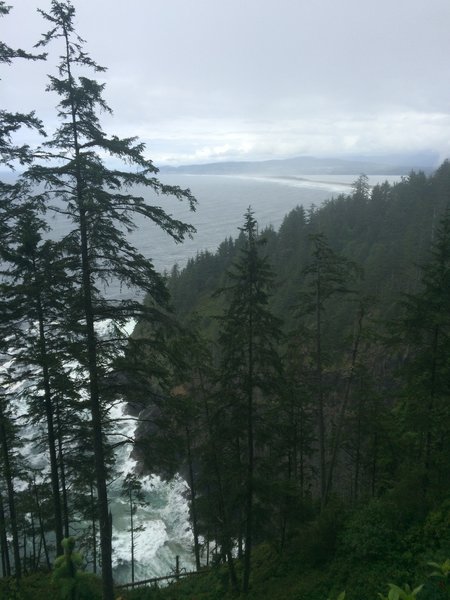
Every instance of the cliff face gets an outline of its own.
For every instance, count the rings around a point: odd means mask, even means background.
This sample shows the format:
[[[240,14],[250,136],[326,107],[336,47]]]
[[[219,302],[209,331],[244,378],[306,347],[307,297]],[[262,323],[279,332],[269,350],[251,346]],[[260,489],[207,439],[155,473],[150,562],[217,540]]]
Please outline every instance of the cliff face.
[[[161,475],[156,469],[156,463],[154,468],[151,467],[151,458],[150,454],[149,441],[160,435],[161,431],[157,423],[161,416],[161,410],[155,403],[142,409],[136,404],[132,409],[139,420],[135,433],[135,443],[131,455],[138,463],[137,470],[142,474],[148,475],[155,474]]]
[[[137,471],[143,475],[157,475],[165,480],[169,480],[178,475],[187,481],[189,473],[185,454],[181,445],[176,442],[171,435],[171,429],[167,427],[167,422],[160,407],[156,404],[152,404],[141,410],[138,415],[139,423],[135,432],[135,443],[131,455],[133,459],[137,461]]]

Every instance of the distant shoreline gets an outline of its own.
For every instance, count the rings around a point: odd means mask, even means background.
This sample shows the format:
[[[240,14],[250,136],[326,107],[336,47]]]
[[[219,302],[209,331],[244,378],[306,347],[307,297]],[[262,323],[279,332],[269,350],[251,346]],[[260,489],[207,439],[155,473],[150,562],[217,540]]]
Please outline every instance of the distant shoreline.
[[[250,180],[299,187],[311,188],[324,187],[331,191],[342,192],[352,190],[359,176],[353,173],[332,175],[324,174],[314,174],[303,176],[279,174],[245,173],[180,173],[179,176],[196,177],[217,177],[227,179],[235,179]],[[368,186],[372,188],[385,181],[392,183],[400,181],[403,176],[402,174],[377,174],[375,175],[368,175]],[[348,181],[337,181],[334,177],[345,177]],[[327,180],[322,179],[324,176],[334,178]],[[170,175],[178,175],[171,172]]]
[[[266,181],[268,182],[279,183],[285,182],[311,184],[318,184],[328,186],[337,186],[349,188],[353,185],[353,182],[333,181],[327,181],[320,179],[313,179],[309,177],[303,177],[291,175],[269,175],[257,173],[187,173],[166,173],[162,172],[162,177],[165,175],[187,177],[217,177],[231,179],[240,179]],[[349,177],[357,178],[349,173]]]
[[[330,181],[326,181],[318,179],[313,179],[306,177],[293,176],[285,175],[268,175],[266,176],[262,176],[268,179],[281,179],[291,181],[299,181],[309,183],[318,183],[327,185],[327,184],[340,186],[348,188],[353,183],[348,183],[335,181],[331,180]]]
[[[208,176],[235,179],[250,180],[281,185],[306,188],[315,188],[322,187],[331,191],[345,191],[350,190],[353,186],[353,182],[334,181],[326,181],[322,179],[315,179],[291,175],[267,175],[255,173],[253,174],[248,173],[244,174],[208,174]],[[351,174],[349,177],[353,177]]]

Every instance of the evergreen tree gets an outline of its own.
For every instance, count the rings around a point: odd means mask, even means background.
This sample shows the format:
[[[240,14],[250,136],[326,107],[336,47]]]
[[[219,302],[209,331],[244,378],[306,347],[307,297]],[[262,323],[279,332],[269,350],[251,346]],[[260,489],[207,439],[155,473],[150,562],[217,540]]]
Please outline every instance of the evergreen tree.
[[[128,473],[125,478],[122,485],[122,496],[128,501],[130,521],[130,544],[131,566],[131,583],[134,583],[135,579],[135,557],[134,553],[135,549],[135,540],[136,532],[140,530],[134,525],[134,519],[138,505],[144,503],[144,496],[142,490],[142,484],[134,473]]]
[[[324,234],[315,234],[310,237],[313,245],[311,261],[303,272],[306,279],[306,291],[302,292],[302,296],[299,313],[302,318],[306,315],[311,315],[313,319],[312,331],[314,332],[315,393],[317,401],[317,420],[319,451],[319,467],[320,495],[323,506],[326,502],[327,490],[326,443],[327,437],[325,408],[326,400],[324,376],[324,370],[327,354],[324,333],[326,309],[330,300],[340,294],[347,294],[351,291],[348,286],[352,277],[357,270],[354,263],[334,252],[330,246]]]
[[[300,326],[289,334],[283,359],[284,365],[285,379],[279,423],[280,450],[284,455],[285,459],[281,472],[284,479],[284,486],[281,517],[281,526],[280,547],[283,548],[291,523],[295,523],[300,515],[299,504],[310,496],[314,471],[312,458],[317,440],[315,424],[317,420],[315,415],[313,383],[313,359],[314,355],[313,346],[314,339],[310,331],[305,327]]]
[[[46,185],[46,197],[49,204],[54,201],[74,225],[74,229],[65,239],[65,251],[71,259],[70,270],[82,293],[78,326],[85,340],[86,352],[79,357],[87,369],[90,404],[92,441],[94,453],[98,499],[104,599],[112,599],[111,535],[106,484],[107,480],[103,424],[106,414],[102,399],[107,386],[103,373],[108,361],[102,356],[107,341],[100,343],[96,322],[107,317],[120,323],[134,315],[156,317],[159,308],[167,305],[167,293],[163,281],[154,268],[126,239],[126,232],[134,228],[133,215],[142,215],[158,225],[178,242],[192,233],[193,228],[169,216],[162,208],[149,205],[145,198],[135,194],[135,186],[142,186],[162,195],[174,195],[194,207],[194,200],[189,191],[161,184],[155,176],[157,169],[144,156],[144,146],[131,138],[121,140],[115,136],[108,137],[103,131],[97,114],[99,110],[110,111],[102,97],[103,85],[85,76],[86,70],[92,69],[98,73],[104,70],[91,59],[84,49],[82,40],[74,30],[75,9],[71,3],[53,0],[49,14],[40,11],[51,27],[40,43],[41,47],[61,40],[63,51],[57,76],[50,76],[49,89],[60,96],[58,115],[61,123],[47,147],[51,165],[35,165],[28,170],[27,177],[32,182]],[[113,278],[126,286],[138,288],[149,294],[154,303],[147,310],[137,302],[121,300],[112,301],[103,299],[98,288],[99,281],[108,284]],[[102,158],[106,153],[128,167],[109,169]]]
[[[367,175],[363,174],[358,177],[358,178],[353,184],[353,199],[362,202],[369,200],[370,194],[370,190],[369,179]]]
[[[241,230],[243,237],[243,246],[236,261],[228,272],[229,285],[220,290],[228,302],[224,313],[220,319],[221,375],[222,392],[233,407],[233,413],[238,420],[244,418],[245,443],[244,458],[245,469],[244,480],[245,549],[243,583],[243,592],[248,593],[251,568],[251,555],[254,533],[255,470],[255,444],[265,445],[262,411],[262,405],[271,401],[269,396],[275,396],[281,370],[281,365],[278,356],[277,345],[281,337],[280,322],[270,311],[268,307],[270,287],[273,283],[273,277],[267,258],[262,256],[259,249],[263,242],[257,235],[257,224],[250,207],[245,214],[244,225]]]
[[[6,393],[0,392],[0,440],[2,475],[6,487],[10,526],[12,541],[12,547],[14,562],[14,573],[16,578],[20,579],[22,572],[22,564],[20,554],[17,502],[14,478],[17,474],[14,464],[15,462],[15,453],[14,451],[17,446],[17,427],[15,427],[12,417],[8,408],[8,399]],[[2,383],[4,386],[8,385],[7,379],[2,376]]]
[[[14,344],[17,349],[14,360],[21,367],[20,378],[27,377],[29,382],[25,391],[29,401],[29,413],[32,422],[39,423],[45,419],[47,427],[47,449],[50,461],[57,555],[62,552],[63,526],[57,451],[57,435],[55,419],[54,389],[59,373],[64,370],[64,358],[67,354],[63,341],[67,331],[67,323],[60,318],[68,309],[67,298],[71,298],[72,286],[65,274],[65,262],[58,245],[49,241],[42,243],[42,234],[46,228],[44,222],[38,218],[34,207],[24,200],[17,208],[17,217],[6,240],[6,248],[0,248],[0,256],[7,268],[1,270],[4,281],[4,297],[10,314],[14,313],[20,324],[14,336]],[[65,379],[65,394],[66,398],[72,386]],[[24,193],[27,187],[21,186]]]
[[[408,344],[408,356],[406,361],[407,391],[405,411],[406,423],[415,432],[416,440],[415,448],[416,456],[422,462],[425,473],[425,487],[428,487],[432,475],[437,476],[447,466],[450,449],[450,440],[446,425],[449,414],[447,398],[450,392],[450,366],[448,357],[450,352],[450,211],[447,210],[438,226],[432,246],[429,260],[421,269],[421,288],[418,293],[407,295],[404,302],[404,314],[401,323],[403,342]]]
[[[33,153],[28,145],[18,145],[14,143],[13,138],[14,134],[23,126],[34,129],[43,135],[44,133],[41,121],[36,116],[34,112],[25,114],[17,112],[13,113],[0,108],[0,165],[2,164],[11,167],[17,162],[23,165],[30,163],[33,157]],[[0,40],[0,64],[10,65],[14,59],[19,58],[34,60],[45,59],[45,54],[33,55],[21,49],[14,49]],[[0,17],[6,16],[10,11],[11,7],[2,0],[0,3]]]
[[[14,485],[14,459],[17,441],[15,424],[12,419],[9,394],[7,388],[11,383],[8,372],[5,368],[2,377],[3,390],[0,395],[0,432],[3,474],[6,484],[13,550],[15,577],[20,578],[22,569],[19,551],[18,528],[18,517],[16,513],[16,503]],[[0,165],[6,166],[12,169],[18,163],[24,165],[32,162],[34,155],[28,145],[17,145],[14,141],[14,135],[23,127],[33,128],[44,136],[42,124],[36,117],[34,112],[28,113],[13,112],[0,108]],[[7,237],[15,217],[16,201],[22,194],[22,187],[20,183],[10,184],[0,181],[0,250],[4,250],[7,245]],[[10,351],[10,339],[16,324],[14,320],[17,315],[5,301],[5,287],[3,281],[0,285],[0,355],[4,360]],[[0,64],[9,65],[17,58],[34,60],[43,59],[46,55],[33,55],[21,49],[14,49],[0,41]],[[1,510],[3,529],[2,548],[2,559],[5,573],[10,571],[8,550],[3,548],[6,535],[3,502]],[[0,17],[7,16],[11,8],[4,1],[0,1]]]

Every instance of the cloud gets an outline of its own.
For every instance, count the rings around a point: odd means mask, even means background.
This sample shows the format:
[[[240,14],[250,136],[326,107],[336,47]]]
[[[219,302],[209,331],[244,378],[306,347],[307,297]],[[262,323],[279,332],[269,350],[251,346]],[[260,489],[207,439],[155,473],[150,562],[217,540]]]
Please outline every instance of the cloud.
[[[353,115],[337,114],[331,116],[254,122],[244,121],[203,120],[185,121],[178,125],[167,122],[151,139],[144,127],[139,136],[147,141],[149,151],[156,163],[165,164],[175,164],[229,160],[267,159],[273,157],[289,157],[299,155],[332,156],[379,154],[409,151],[434,150],[444,157],[450,155],[450,144],[448,134],[450,127],[450,115],[443,113],[425,113],[411,112],[377,114],[354,117]]]
[[[126,4],[105,0],[76,0],[78,32],[86,39],[89,53],[109,70],[101,77],[106,84],[105,96],[114,111],[114,118],[104,117],[105,129],[123,136],[137,135],[143,138],[156,162],[179,163],[197,161],[261,158],[307,154],[319,155],[435,149],[445,156],[449,154],[450,124],[447,57],[450,53],[450,3],[446,0],[434,0],[430,4],[420,0],[318,0],[314,2],[291,0],[229,0],[225,2],[170,0],[129,0]],[[44,93],[47,72],[55,72],[58,50],[54,48],[47,64],[18,64],[2,73],[2,104],[7,108],[26,111],[35,108],[51,130],[55,123],[55,97]],[[7,43],[29,48],[47,26],[34,12],[35,6],[48,6],[50,2],[11,0],[13,11],[1,22],[8,23],[3,38]]]

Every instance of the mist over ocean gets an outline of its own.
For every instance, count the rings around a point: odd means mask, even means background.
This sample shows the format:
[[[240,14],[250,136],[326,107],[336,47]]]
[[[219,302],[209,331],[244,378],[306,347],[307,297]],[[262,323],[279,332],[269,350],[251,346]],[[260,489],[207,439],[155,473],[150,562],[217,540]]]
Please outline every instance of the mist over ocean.
[[[151,260],[158,271],[170,271],[175,264],[181,267],[199,252],[206,250],[214,252],[225,238],[238,236],[247,208],[252,207],[260,230],[270,226],[278,229],[286,215],[297,206],[302,205],[306,210],[313,205],[317,207],[327,200],[351,192],[353,183],[358,177],[354,175],[327,175],[277,176],[172,174],[161,173],[159,178],[162,183],[190,189],[198,202],[195,212],[190,211],[187,203],[168,196],[157,195],[146,187],[134,188],[134,193],[147,199],[150,204],[159,206],[176,219],[193,225],[197,230],[192,239],[186,238],[183,243],[177,243],[157,226],[138,214],[135,219],[136,229],[128,235],[128,239],[146,258]],[[58,240],[74,228],[63,215],[56,213],[48,213],[47,218],[51,231],[47,234],[51,239]],[[102,292],[109,298],[139,295],[137,291],[120,290],[112,281]],[[368,184],[373,185],[384,181],[395,182],[401,179],[401,175],[371,175]],[[3,174],[6,181],[15,179],[9,174]]]
[[[190,189],[198,201],[197,210],[191,213],[186,204],[170,197],[157,196],[147,189],[138,190],[153,204],[159,205],[175,218],[194,225],[198,231],[192,239],[188,239],[183,243],[177,244],[166,234],[157,227],[143,218],[136,221],[138,227],[130,236],[130,240],[146,258],[150,258],[159,271],[170,270],[175,263],[183,267],[189,258],[204,250],[214,252],[222,241],[227,237],[236,237],[239,233],[238,228],[242,225],[244,213],[250,205],[261,229],[272,225],[276,230],[281,224],[286,214],[300,204],[307,209],[313,205],[318,206],[326,200],[351,191],[355,175],[324,175],[300,178],[279,178],[220,175],[172,175],[162,174],[161,182]],[[372,186],[381,181],[399,181],[401,176],[369,176],[369,182]],[[105,293],[108,297],[114,297],[120,291],[112,282]]]
[[[190,223],[196,227],[197,233],[193,240],[188,240],[182,244],[175,244],[163,233],[143,222],[132,236],[134,243],[145,255],[153,258],[155,265],[158,269],[170,269],[176,262],[181,266],[199,251],[206,250],[214,252],[220,243],[228,236],[236,237],[239,233],[238,227],[242,226],[246,209],[251,206],[261,229],[271,225],[278,228],[286,214],[301,203],[307,208],[313,204],[318,205],[333,195],[349,191],[350,185],[326,183],[312,183],[304,181],[284,178],[276,179],[257,177],[221,175],[163,175],[161,179],[166,183],[190,189],[199,202],[195,213],[190,212],[184,204],[169,198],[152,198],[175,217]]]
[[[353,183],[358,177],[354,175],[304,175],[297,177],[276,176],[171,174],[162,173],[160,179],[162,183],[190,189],[198,201],[196,212],[190,211],[187,203],[168,196],[158,195],[144,187],[133,189],[136,195],[142,195],[150,204],[159,206],[176,219],[193,225],[197,230],[192,239],[187,238],[183,243],[177,243],[157,226],[138,214],[135,219],[136,228],[127,238],[146,258],[151,260],[158,271],[170,271],[175,264],[182,268],[189,259],[204,250],[215,252],[221,242],[228,237],[237,237],[247,208],[252,207],[260,230],[270,226],[278,229],[286,215],[297,206],[302,205],[306,210],[313,205],[319,206],[326,200],[351,192]],[[72,225],[60,213],[47,215],[51,230],[48,236],[57,241],[72,229]],[[107,298],[141,297],[137,290],[120,289],[117,283],[111,281],[107,287],[100,287]],[[387,180],[392,183],[401,179],[401,175],[369,175],[369,184],[373,185]]]

